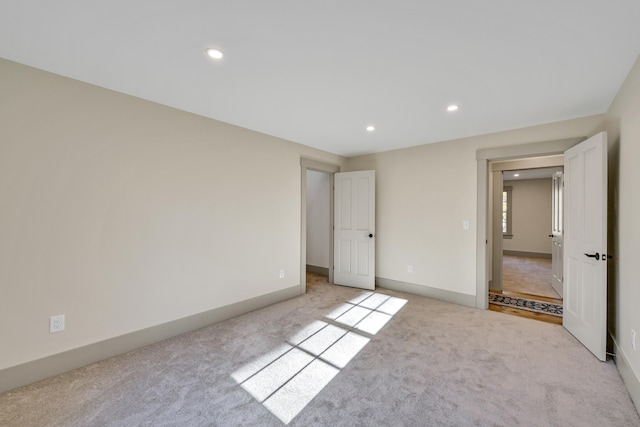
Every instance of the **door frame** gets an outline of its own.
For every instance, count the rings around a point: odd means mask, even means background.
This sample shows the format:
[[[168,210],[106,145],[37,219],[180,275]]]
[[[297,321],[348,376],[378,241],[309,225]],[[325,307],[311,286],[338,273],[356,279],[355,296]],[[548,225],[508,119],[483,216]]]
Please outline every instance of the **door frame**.
[[[490,236],[488,234],[489,226],[487,222],[493,220],[489,215],[489,178],[490,170],[489,163],[493,161],[503,161],[562,154],[568,149],[588,138],[586,136],[566,139],[540,142],[511,146],[483,149],[476,150],[477,170],[477,225],[476,248],[476,307],[482,309],[488,309],[488,274],[489,268],[488,245]]]
[[[494,170],[490,163],[492,178],[492,186],[490,195],[492,200],[491,218],[488,220],[492,222],[491,244],[492,251],[491,262],[492,266],[491,271],[491,286],[488,288],[495,291],[503,291],[502,279],[503,273],[503,246],[502,217],[502,196],[504,189],[503,170]]]
[[[341,171],[341,166],[324,162],[309,158],[300,157],[301,173],[301,224],[300,239],[301,243],[300,252],[300,287],[299,291],[300,295],[306,294],[306,249],[307,241],[306,237],[307,225],[307,172],[308,170],[326,173],[330,174],[329,201],[329,228],[326,233],[329,233],[329,283],[333,283],[333,258],[334,254],[333,241],[333,229],[334,217],[333,212],[334,206],[334,174]]]
[[[501,230],[502,219],[500,214],[502,209],[502,196],[504,185],[503,172],[507,171],[524,170],[533,170],[543,168],[562,166],[564,165],[564,154],[558,154],[556,155],[548,155],[497,161],[492,159],[489,163],[489,173],[491,173],[493,178],[493,184],[488,197],[493,203],[493,210],[489,210],[491,216],[488,220],[493,222],[491,237],[489,241],[491,242],[491,284],[490,289],[497,291],[503,291],[502,275],[503,273],[503,234]]]

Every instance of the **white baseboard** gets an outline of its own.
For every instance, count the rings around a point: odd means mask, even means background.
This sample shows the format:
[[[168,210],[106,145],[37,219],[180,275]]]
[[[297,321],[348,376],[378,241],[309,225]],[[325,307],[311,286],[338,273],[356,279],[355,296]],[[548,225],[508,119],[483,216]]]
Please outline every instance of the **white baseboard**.
[[[186,333],[295,297],[300,295],[300,285],[292,287],[268,294],[187,317],[78,348],[12,367],[0,370],[0,393],[20,387],[87,365]]]
[[[517,256],[533,258],[552,259],[552,254],[546,253],[531,252],[519,251],[507,250],[503,250],[503,254],[506,255],[513,256]]]
[[[476,296],[436,288],[388,279],[376,277],[376,285],[382,288],[398,291],[431,298],[474,308],[476,308]]]
[[[329,268],[311,265],[307,264],[306,267],[306,271],[310,273],[313,273],[325,276],[329,276]]]
[[[630,365],[624,353],[615,340],[613,340],[616,366],[623,380],[637,411],[640,413],[640,380]]]

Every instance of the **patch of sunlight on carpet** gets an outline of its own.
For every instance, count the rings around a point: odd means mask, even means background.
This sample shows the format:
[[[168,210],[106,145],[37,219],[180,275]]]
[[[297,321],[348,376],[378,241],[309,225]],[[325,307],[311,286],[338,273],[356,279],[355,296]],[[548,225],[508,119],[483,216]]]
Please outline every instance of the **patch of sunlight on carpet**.
[[[232,378],[240,384],[264,368],[282,355],[294,348],[290,345],[284,344],[279,346],[273,350],[261,356],[257,359],[249,363],[233,373]]]
[[[299,331],[289,338],[289,342],[293,345],[298,345],[305,340],[315,334],[322,329],[328,325],[327,323],[322,321],[316,320]]]
[[[313,357],[305,352],[295,348],[293,349],[267,366],[258,373],[250,378],[242,384],[242,387],[252,395],[257,400],[262,402],[288,381],[306,366],[313,361]]]
[[[375,311],[372,312],[365,318],[359,323],[355,327],[357,329],[370,334],[373,335],[377,334],[388,322],[393,316]]]
[[[383,303],[391,297],[387,295],[375,293],[357,305],[371,309],[376,309]]]
[[[319,356],[333,344],[339,340],[348,331],[333,325],[327,325],[327,326],[299,345],[300,348],[307,351],[315,356]]]
[[[407,300],[395,297],[391,297],[376,310],[392,315],[395,315],[407,302]]]
[[[326,316],[327,321],[316,320],[291,336],[288,343],[280,346],[244,366],[231,374],[232,378],[255,399],[260,402],[275,416],[286,424],[292,421],[314,398],[370,341],[370,336],[378,333],[408,301],[402,299],[372,292],[364,292],[346,303],[342,304],[329,312]]]
[[[264,402],[264,406],[268,409],[285,424],[288,424],[338,373],[338,369],[316,359],[306,368]]]
[[[366,346],[370,339],[354,333],[353,332],[349,332],[341,338],[325,352],[321,356],[322,359],[339,368],[343,368]]]
[[[354,326],[366,317],[367,315],[371,313],[371,310],[359,306],[355,306],[344,314],[336,319],[336,321],[342,324],[350,327]]]

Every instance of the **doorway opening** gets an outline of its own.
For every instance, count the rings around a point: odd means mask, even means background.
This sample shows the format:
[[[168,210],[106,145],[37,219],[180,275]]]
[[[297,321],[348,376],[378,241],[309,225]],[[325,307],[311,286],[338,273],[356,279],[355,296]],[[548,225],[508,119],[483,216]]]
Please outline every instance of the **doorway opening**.
[[[557,324],[562,324],[562,187],[560,186],[563,168],[563,156],[546,156],[537,158],[519,159],[515,161],[490,163],[494,182],[490,196],[493,200],[492,222],[493,227],[492,276],[489,287],[489,309]],[[542,163],[546,167],[534,167]]]
[[[477,162],[477,223],[476,296],[476,308],[489,309],[489,282],[496,274],[493,262],[493,244],[494,240],[502,244],[502,234],[498,240],[493,237],[494,224],[492,220],[493,200],[489,197],[496,185],[495,175],[492,169],[496,163],[512,162],[511,169],[528,168],[532,166],[522,167],[517,166],[517,162],[533,158],[542,158],[562,155],[566,150],[583,141],[587,137],[577,137],[568,139],[543,142],[478,150],[476,154]],[[556,165],[540,164],[534,167],[558,166]],[[502,189],[501,181],[498,188]],[[499,174],[500,180],[503,174]]]
[[[490,162],[519,158],[564,154],[564,181],[566,190],[564,208],[564,243],[563,247],[564,275],[563,287],[564,297],[562,325],[600,360],[606,361],[607,320],[607,237],[607,132],[601,132],[589,138],[578,138],[490,149],[481,149],[476,152],[478,181],[478,210],[476,304],[478,308],[487,309],[489,304],[489,274],[500,277],[491,271],[489,243],[501,245],[502,238],[494,239],[489,226],[491,221],[489,192]],[[494,234],[498,227],[493,227]]]
[[[553,183],[562,183],[558,179],[562,177],[563,166],[503,171],[503,193],[495,196],[502,199],[501,211],[493,213],[500,216],[503,240],[502,290],[535,296],[562,299],[561,273],[561,251],[553,249],[562,247],[562,187]],[[552,267],[559,268],[557,275],[559,284],[554,282],[554,272]]]
[[[301,157],[301,246],[300,251],[301,255],[300,264],[300,295],[307,292],[307,269],[309,265],[310,274],[326,277],[326,282],[333,283],[333,209],[334,187],[334,174],[340,171],[340,166]]]
[[[331,238],[330,223],[331,214],[330,209],[331,186],[332,174],[311,170],[307,170],[307,194],[306,201],[307,213],[306,236],[306,269],[308,285],[310,280],[314,283],[324,277],[328,281],[331,264],[330,255]]]

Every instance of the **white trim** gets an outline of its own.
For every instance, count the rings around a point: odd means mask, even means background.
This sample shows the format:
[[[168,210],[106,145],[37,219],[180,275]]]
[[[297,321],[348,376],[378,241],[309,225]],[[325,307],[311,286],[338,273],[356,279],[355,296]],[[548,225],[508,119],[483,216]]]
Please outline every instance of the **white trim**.
[[[615,363],[637,411],[640,412],[640,378],[634,371],[622,349],[618,345],[615,339],[613,339],[615,358]]]
[[[533,252],[521,251],[507,250],[503,250],[503,255],[516,256],[533,258],[548,259],[552,259],[552,254],[546,253]]]
[[[307,264],[306,267],[306,271],[310,273],[313,273],[328,277],[329,275],[329,268],[325,267],[316,266]]]
[[[494,160],[515,160],[523,158],[547,156],[562,154],[569,148],[587,139],[587,137],[578,137],[559,140],[555,140],[494,148],[480,149],[476,151],[476,160]]]
[[[398,281],[384,278],[376,277],[376,283],[377,287],[421,296],[443,301],[456,304],[474,308],[476,307],[476,300],[475,296],[442,289],[435,288],[427,286]]]
[[[502,259],[503,243],[502,220],[502,196],[504,188],[502,171],[495,171],[491,174],[493,179],[491,193],[492,210],[493,216],[488,220],[492,222],[492,276],[492,284],[490,289],[496,291],[502,291],[503,287],[502,282],[502,268],[503,264]]]
[[[479,158],[477,168],[477,209],[476,256],[476,307],[482,309],[488,309],[488,290],[489,286],[488,279],[488,255],[487,257],[488,238],[487,234],[488,230],[488,197],[489,175],[488,160]]]
[[[488,309],[488,274],[487,255],[488,205],[488,177],[489,169],[488,164],[490,160],[504,160],[562,154],[569,148],[585,140],[586,136],[559,140],[477,150],[476,154],[477,164],[477,224],[476,279],[476,308]]]
[[[20,387],[115,356],[140,348],[244,314],[298,296],[299,286],[292,287],[211,310],[102,341],[53,355],[12,367],[0,371],[0,393]]]

